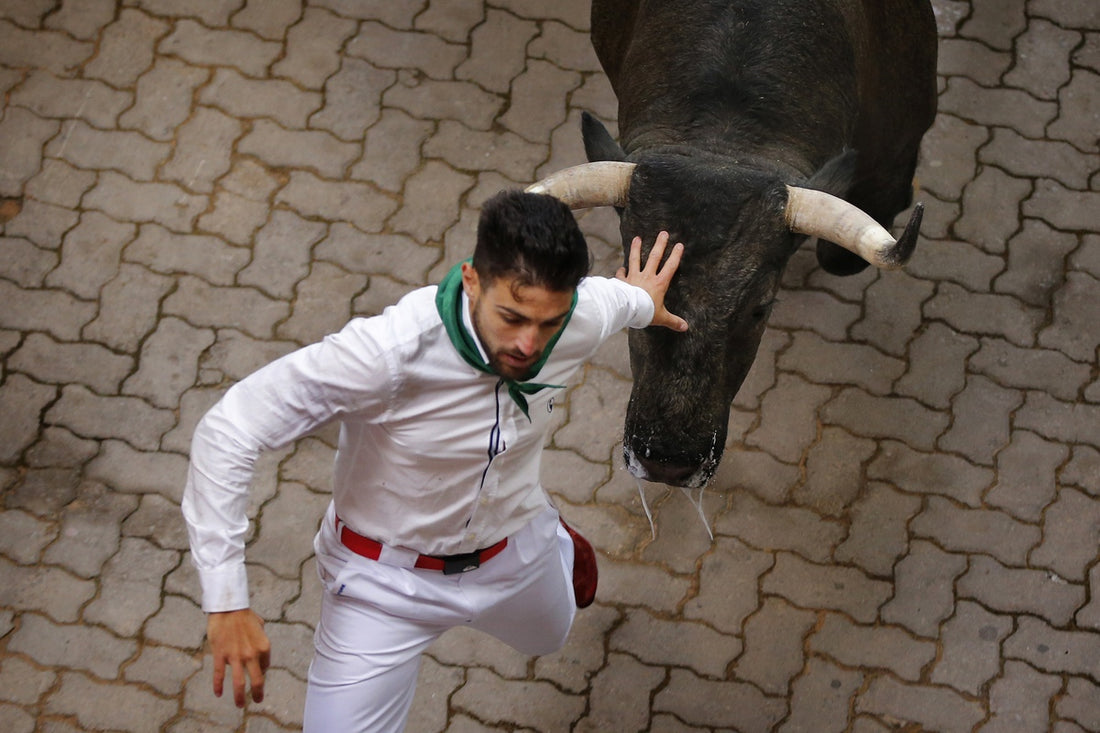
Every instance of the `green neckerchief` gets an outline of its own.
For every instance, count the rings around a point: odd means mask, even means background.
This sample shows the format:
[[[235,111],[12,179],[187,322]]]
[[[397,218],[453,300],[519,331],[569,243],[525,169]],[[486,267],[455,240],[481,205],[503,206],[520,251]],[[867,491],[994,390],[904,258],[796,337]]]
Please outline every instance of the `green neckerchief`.
[[[462,321],[461,307],[462,301],[462,287],[461,262],[451,268],[437,288],[436,305],[450,340],[462,358],[471,366],[484,373],[498,376],[507,386],[510,396],[526,417],[530,420],[526,395],[535,393],[545,388],[563,389],[565,385],[544,384],[515,380],[496,374],[482,357],[480,351]],[[577,294],[574,290],[570,309],[561,326],[547,344],[540,359],[532,367],[530,374],[537,374],[548,359],[552,349],[567,326],[577,302]]]

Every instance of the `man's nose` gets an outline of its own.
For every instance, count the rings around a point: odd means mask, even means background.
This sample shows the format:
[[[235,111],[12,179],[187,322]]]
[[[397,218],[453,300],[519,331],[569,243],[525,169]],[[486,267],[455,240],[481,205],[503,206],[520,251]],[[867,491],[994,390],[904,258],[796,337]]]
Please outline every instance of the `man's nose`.
[[[537,343],[539,331],[537,327],[533,325],[521,328],[517,336],[516,346],[519,351],[528,356],[534,353],[537,349]]]

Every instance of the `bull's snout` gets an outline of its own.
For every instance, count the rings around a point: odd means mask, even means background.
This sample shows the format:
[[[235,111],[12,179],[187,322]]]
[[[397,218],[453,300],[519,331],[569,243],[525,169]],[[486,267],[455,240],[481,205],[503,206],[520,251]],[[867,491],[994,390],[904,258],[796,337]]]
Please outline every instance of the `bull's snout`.
[[[642,453],[635,452],[630,446],[624,446],[624,461],[631,474],[639,479],[686,488],[699,488],[705,485],[713,475],[717,466],[717,458],[713,456],[688,457],[682,454],[672,455],[659,455],[649,450]]]

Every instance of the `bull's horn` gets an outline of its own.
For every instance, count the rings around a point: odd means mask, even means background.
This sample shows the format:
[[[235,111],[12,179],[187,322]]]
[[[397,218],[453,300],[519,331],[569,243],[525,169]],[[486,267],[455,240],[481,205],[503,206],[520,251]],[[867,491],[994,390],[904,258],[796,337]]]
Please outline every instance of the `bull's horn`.
[[[811,189],[787,186],[789,196],[786,211],[786,221],[792,231],[821,238],[835,243],[856,254],[874,266],[884,269],[898,269],[908,261],[915,248],[923,211],[923,204],[916,205],[901,237],[895,241],[888,231],[861,209],[844,200],[824,192]]]
[[[636,164],[616,161],[600,161],[566,168],[556,172],[529,186],[525,190],[530,193],[549,194],[561,200],[572,209],[599,206],[625,207],[627,201],[631,176]]]

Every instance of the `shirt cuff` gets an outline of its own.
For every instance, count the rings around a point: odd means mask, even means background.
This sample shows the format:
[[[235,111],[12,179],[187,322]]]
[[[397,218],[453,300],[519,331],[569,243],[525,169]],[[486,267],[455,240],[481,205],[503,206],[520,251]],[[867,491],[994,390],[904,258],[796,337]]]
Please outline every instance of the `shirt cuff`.
[[[244,564],[198,571],[202,592],[202,610],[207,613],[232,611],[249,607],[247,572]]]

